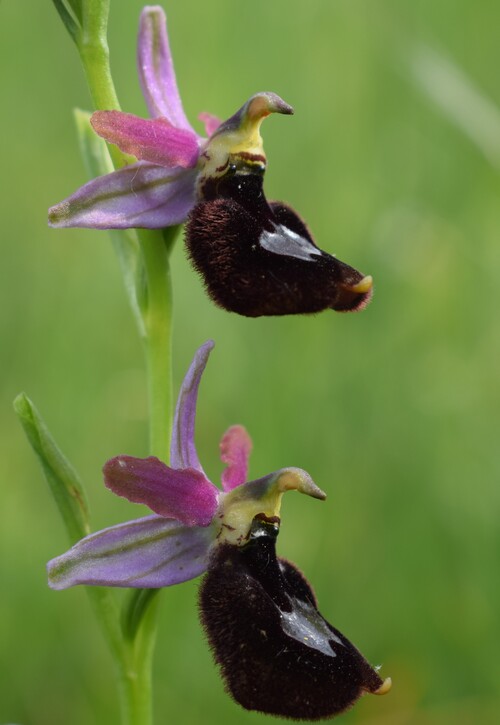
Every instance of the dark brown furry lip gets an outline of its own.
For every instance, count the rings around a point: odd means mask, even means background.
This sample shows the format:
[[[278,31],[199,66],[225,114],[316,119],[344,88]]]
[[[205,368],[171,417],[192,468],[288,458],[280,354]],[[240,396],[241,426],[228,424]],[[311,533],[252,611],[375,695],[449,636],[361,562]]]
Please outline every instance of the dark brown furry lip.
[[[242,547],[224,544],[215,549],[206,575],[200,587],[200,616],[215,659],[221,670],[227,689],[236,701],[245,708],[292,719],[316,720],[329,718],[348,710],[363,693],[381,694],[390,688],[390,680],[384,681],[349,640],[325,620],[319,612],[314,594],[307,580],[292,563],[276,558],[275,545],[277,530],[274,525],[255,517],[249,543]]]
[[[263,189],[263,170],[240,162],[237,167],[230,164],[225,175],[216,179],[206,179],[202,189],[202,198],[194,207],[188,219],[185,234],[186,245],[192,264],[202,278],[207,292],[215,303],[228,311],[250,317],[315,313],[327,309],[343,312],[362,310],[369,302],[372,295],[371,279],[317,247],[307,227],[293,209],[281,202],[267,202]]]

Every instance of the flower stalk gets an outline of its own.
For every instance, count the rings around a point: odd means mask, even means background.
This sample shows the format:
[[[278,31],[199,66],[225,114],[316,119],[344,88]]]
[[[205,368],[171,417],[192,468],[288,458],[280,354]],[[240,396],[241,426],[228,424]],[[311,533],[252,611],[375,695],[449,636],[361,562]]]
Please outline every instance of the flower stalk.
[[[147,364],[150,428],[150,454],[165,460],[168,456],[168,445],[171,437],[172,385],[171,347],[172,329],[172,291],[169,258],[178,229],[178,226],[165,229],[164,234],[155,230],[137,230],[142,256],[146,284],[145,299],[142,305],[142,311],[144,326],[144,345]]]
[[[148,725],[153,723],[152,700],[152,665],[156,635],[158,599],[159,589],[133,590],[128,603],[122,614],[122,630],[124,641],[123,657],[121,659],[119,686],[123,725]]]
[[[150,451],[152,455],[167,456],[170,436],[172,397],[172,371],[171,360],[172,310],[169,256],[177,228],[168,231],[168,242],[164,242],[161,231],[139,230],[138,235],[146,286],[143,305],[139,304],[143,323],[140,327],[145,351],[148,386]],[[156,637],[158,600],[157,596],[148,596],[148,590],[138,590],[144,604],[139,612],[134,605],[137,593],[124,606],[122,622],[131,616],[128,610],[135,611],[136,619],[134,628],[121,629],[121,646],[117,647],[107,638],[117,665],[122,725],[149,725],[153,722],[152,701],[152,663]],[[112,78],[107,37],[107,23],[109,11],[109,0],[90,0],[83,5],[83,32],[81,41],[77,44],[94,105],[97,110],[119,110],[120,106]],[[115,169],[125,166],[129,158],[114,145],[109,145],[109,152]],[[96,616],[104,623],[108,620],[107,600],[92,597]],[[116,610],[112,616],[119,618]],[[91,587],[90,592],[98,591]]]
[[[130,238],[125,239],[126,232],[112,232],[121,263],[129,298],[144,346],[148,384],[150,453],[168,460],[172,412],[172,293],[169,258],[178,229],[176,225],[164,230],[137,230],[138,247],[131,252]],[[152,707],[152,661],[155,643],[158,601],[157,590],[135,590],[124,605],[121,620],[116,602],[109,589],[89,587],[88,591],[95,614],[103,630],[117,668],[123,725],[149,725],[153,722]],[[107,34],[110,0],[84,0],[68,10],[64,3],[55,4],[78,49],[95,110],[119,110],[120,106],[112,77]],[[85,120],[82,116],[78,120],[80,136],[84,150],[94,143],[93,151],[97,151],[89,165],[93,176],[105,173],[106,156],[84,130]],[[123,168],[132,158],[111,143],[107,148],[114,169]],[[143,294],[137,292],[141,282],[146,285]],[[135,275],[135,290],[130,283],[131,274]],[[78,532],[76,539],[86,534],[89,530]],[[92,154],[86,153],[87,161]]]
[[[82,29],[78,39],[77,44],[94,104],[97,109],[119,110],[120,106],[112,78],[110,66],[109,51],[107,39],[107,25],[109,13],[110,0],[88,0],[82,4]]]

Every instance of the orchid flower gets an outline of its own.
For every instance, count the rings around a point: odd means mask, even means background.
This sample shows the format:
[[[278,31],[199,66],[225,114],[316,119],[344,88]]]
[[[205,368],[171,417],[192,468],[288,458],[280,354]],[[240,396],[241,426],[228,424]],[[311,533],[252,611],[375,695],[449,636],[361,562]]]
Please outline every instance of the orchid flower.
[[[364,692],[383,694],[390,688],[390,680],[383,681],[356,648],[321,616],[309,584],[294,565],[276,557],[275,544],[279,530],[281,501],[284,491],[295,490],[321,500],[326,497],[305,471],[295,467],[281,469],[256,480],[246,482],[251,441],[243,426],[232,426],[221,439],[220,451],[226,467],[222,475],[222,491],[208,479],[198,459],[194,438],[197,391],[213,344],[210,340],[198,350],[182,384],[176,409],[171,446],[171,467],[153,457],[143,459],[121,455],[104,464],[105,485],[131,502],[147,504],[154,514],[91,534],[48,564],[49,585],[56,590],[79,584],[158,588],[180,583],[207,572],[200,589],[200,614],[211,646],[231,694],[244,707],[300,719],[319,719],[346,710]],[[259,674],[258,688],[252,673]]]
[[[199,384],[214,342],[210,340],[198,350],[181,387],[174,419],[169,466],[155,457],[139,458],[121,455],[109,460],[103,467],[105,485],[115,493],[135,503],[146,504],[155,514],[92,534],[83,539],[68,552],[49,563],[49,585],[56,590],[79,584],[156,588],[168,586],[194,578],[206,570],[210,551],[215,542],[241,543],[247,536],[253,516],[263,512],[270,516],[278,515],[282,493],[286,490],[295,489],[322,500],[326,496],[313,482],[309,475],[300,469],[286,468],[254,481],[246,482],[251,440],[243,426],[233,426],[223,435],[220,446],[222,460],[227,466],[222,475],[222,491],[208,479],[198,459],[194,439],[196,404]]]
[[[168,39],[165,14],[160,7],[153,6],[143,9],[140,21],[138,48],[139,77],[151,120],[114,110],[94,112],[90,120],[96,133],[125,153],[137,157],[137,162],[90,181],[69,197],[49,210],[49,223],[55,227],[84,227],[101,229],[162,228],[187,222],[186,243],[193,266],[201,275],[208,293],[216,304],[229,311],[248,316],[312,313],[330,308],[340,312],[362,310],[372,298],[372,279],[318,248],[305,224],[292,208],[281,202],[267,202],[262,188],[266,162],[260,131],[262,120],[271,113],[292,114],[294,109],[273,92],[256,93],[232,116],[223,123],[209,113],[201,113],[208,139],[199,136],[187,120],[178,91]]]

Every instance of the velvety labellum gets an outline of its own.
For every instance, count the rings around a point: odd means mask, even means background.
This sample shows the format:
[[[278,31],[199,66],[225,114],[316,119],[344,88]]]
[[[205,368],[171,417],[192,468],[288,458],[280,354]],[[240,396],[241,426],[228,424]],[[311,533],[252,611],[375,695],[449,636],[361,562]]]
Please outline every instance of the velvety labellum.
[[[230,694],[245,708],[288,718],[311,720],[326,719],[345,711],[365,692],[383,691],[384,682],[356,648],[319,613],[314,595],[307,581],[294,565],[276,557],[275,546],[277,526],[255,518],[248,545],[241,547],[224,544],[215,549],[200,589],[200,614],[209,642]]]
[[[263,190],[263,166],[239,164],[230,165],[225,175],[218,179],[206,179],[201,190],[202,200],[197,203],[189,216],[185,236],[188,253],[195,268],[201,275],[208,293],[215,303],[227,310],[251,317],[274,315],[313,313],[329,308],[339,311],[355,311],[364,308],[372,296],[371,281],[353,268],[318,248],[305,224],[291,208],[280,202],[267,202]]]

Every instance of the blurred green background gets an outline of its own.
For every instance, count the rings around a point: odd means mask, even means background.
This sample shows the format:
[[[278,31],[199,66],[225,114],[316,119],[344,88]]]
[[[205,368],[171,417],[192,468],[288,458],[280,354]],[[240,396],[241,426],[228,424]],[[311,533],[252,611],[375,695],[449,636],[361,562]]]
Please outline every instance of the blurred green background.
[[[256,90],[274,90],[295,107],[295,117],[271,117],[263,127],[268,161],[267,196],[291,202],[308,222],[320,246],[375,277],[374,302],[362,314],[247,320],[214,308],[187,263],[180,238],[174,256],[176,389],[196,348],[210,336],[217,341],[201,389],[197,433],[200,458],[215,482],[219,479],[218,440],[227,425],[244,422],[253,437],[252,477],[292,464],[305,468],[329,495],[326,504],[290,494],[284,501],[279,551],[302,568],[315,586],[322,612],[394,681],[393,693],[383,698],[366,698],[342,721],[367,725],[494,724],[500,703],[499,616],[500,332],[497,283],[500,260],[500,88],[498,84],[500,5],[492,0],[314,0],[170,1],[166,6],[179,84],[190,119],[204,109],[227,118]],[[77,54],[50,0],[27,3],[4,0],[0,6],[3,163],[0,438],[3,447],[0,540],[0,721],[25,725],[106,725],[119,721],[110,660],[82,589],[53,593],[46,587],[45,562],[66,549],[65,531],[11,408],[12,398],[23,388],[34,399],[55,437],[87,483],[95,529],[142,515],[142,510],[106,492],[99,473],[104,460],[118,453],[147,454],[146,394],[142,355],[111,246],[105,232],[47,229],[46,210],[86,180],[73,126],[72,107],[91,107]],[[157,723],[264,723],[264,716],[243,711],[225,695],[197,621],[196,581],[163,592],[155,671]],[[115,80],[123,109],[145,116],[134,63],[140,0],[113,1],[110,22],[110,42]]]

